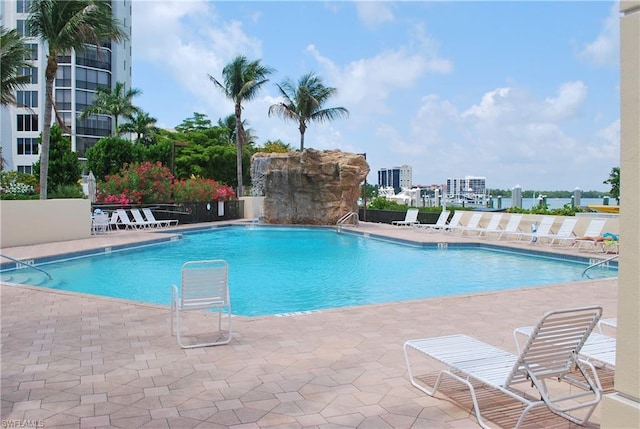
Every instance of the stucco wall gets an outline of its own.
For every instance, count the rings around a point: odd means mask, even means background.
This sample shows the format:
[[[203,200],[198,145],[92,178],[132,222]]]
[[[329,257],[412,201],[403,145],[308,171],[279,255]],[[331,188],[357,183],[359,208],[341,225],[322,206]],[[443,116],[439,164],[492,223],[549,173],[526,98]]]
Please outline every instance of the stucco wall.
[[[91,207],[89,199],[53,199],[49,200],[6,200],[0,201],[0,248],[86,238],[91,237]]]

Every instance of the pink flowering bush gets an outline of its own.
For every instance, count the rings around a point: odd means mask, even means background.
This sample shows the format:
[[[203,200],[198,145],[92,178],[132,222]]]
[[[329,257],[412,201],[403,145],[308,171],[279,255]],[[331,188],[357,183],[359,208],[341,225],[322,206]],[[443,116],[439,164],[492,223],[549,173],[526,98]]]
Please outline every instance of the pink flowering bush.
[[[173,176],[168,168],[164,167],[161,163],[141,162],[143,163],[126,164],[121,168],[118,174],[110,175],[106,176],[104,182],[99,183],[98,187],[97,198],[99,202],[107,202],[108,198],[118,198],[122,201],[127,200],[129,204],[141,204],[158,203],[171,201]]]
[[[208,179],[192,177],[186,180],[182,180],[174,184],[174,198],[175,202],[204,202],[228,200],[232,198],[235,194],[232,188],[226,185],[221,184],[212,179]]]
[[[117,174],[106,176],[105,181],[98,183],[97,198],[98,202],[122,205],[179,202],[204,202],[228,200],[235,196],[233,189],[212,179],[193,177],[185,180],[175,181],[169,169],[159,163],[142,162],[144,163],[125,164]]]

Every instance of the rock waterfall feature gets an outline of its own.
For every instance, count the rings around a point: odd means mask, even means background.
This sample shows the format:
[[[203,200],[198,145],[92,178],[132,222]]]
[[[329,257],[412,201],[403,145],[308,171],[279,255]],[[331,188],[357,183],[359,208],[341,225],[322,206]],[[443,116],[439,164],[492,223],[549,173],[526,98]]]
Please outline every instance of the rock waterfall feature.
[[[307,149],[302,152],[280,153],[257,153],[253,155],[251,163],[251,172],[254,196],[264,195],[263,222],[271,224],[295,224],[328,225],[335,224],[340,217],[349,212],[358,210],[357,204],[360,193],[360,186],[369,172],[369,167],[363,155],[342,152],[338,150],[321,151]]]

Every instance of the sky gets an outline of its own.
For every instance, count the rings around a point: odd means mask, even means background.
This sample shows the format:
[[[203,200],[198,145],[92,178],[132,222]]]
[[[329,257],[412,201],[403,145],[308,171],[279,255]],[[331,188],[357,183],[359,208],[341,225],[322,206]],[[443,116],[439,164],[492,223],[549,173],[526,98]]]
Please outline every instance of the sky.
[[[378,169],[411,165],[414,185],[443,184],[448,177],[485,176],[487,188],[535,190],[610,190],[607,180],[612,168],[620,165],[619,13],[615,1],[397,1],[197,1],[133,0],[133,87],[143,92],[133,102],[157,120],[158,127],[172,128],[199,112],[214,122],[233,113],[233,103],[210,81],[208,74],[222,82],[222,68],[239,54],[275,69],[255,99],[245,103],[242,116],[261,145],[270,140],[280,140],[298,149],[301,141],[298,125],[267,114],[270,106],[280,101],[277,85],[288,79],[295,82],[306,73],[315,72],[326,86],[336,88],[336,93],[323,107],[345,107],[350,117],[322,124],[311,123],[305,134],[305,148],[365,153],[370,167],[368,182],[376,184]]]

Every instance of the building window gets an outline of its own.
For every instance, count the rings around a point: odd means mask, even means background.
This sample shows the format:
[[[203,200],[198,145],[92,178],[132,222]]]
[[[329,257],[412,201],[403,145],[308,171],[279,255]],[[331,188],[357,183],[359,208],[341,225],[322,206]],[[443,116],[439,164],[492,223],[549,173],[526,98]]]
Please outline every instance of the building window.
[[[33,174],[33,169],[31,165],[27,166],[18,165],[17,167],[17,171],[23,173],[29,174]]]
[[[38,82],[38,68],[36,67],[23,67],[22,69],[21,67],[19,72],[20,76],[30,76],[31,78],[30,82],[29,83],[33,84],[37,84]]]
[[[95,90],[101,87],[109,89],[111,88],[111,74],[108,72],[77,67],[76,70],[76,88]]]
[[[71,87],[72,80],[71,77],[71,66],[62,65],[64,66],[59,66],[56,73],[55,84],[56,87]]]
[[[38,138],[17,138],[17,155],[37,155],[39,152],[38,148],[39,148],[38,142]]]
[[[72,103],[71,98],[72,94],[71,89],[59,89],[55,88],[55,99],[56,105],[59,110],[72,110]]]
[[[29,115],[17,114],[17,131],[38,131],[38,115]]]
[[[23,37],[31,37],[31,35],[28,30],[26,23],[26,20],[17,19],[16,24],[16,29],[18,34]]]
[[[31,0],[17,0],[17,4],[16,11],[18,13],[28,13],[31,5]]]
[[[17,95],[16,100],[19,107],[38,107],[38,91],[17,91]]]
[[[111,53],[109,49],[105,48],[98,50],[96,46],[88,45],[81,51],[76,51],[76,65],[86,66],[106,70],[111,70]]]
[[[28,47],[30,52],[28,56],[24,59],[27,60],[38,60],[38,44],[27,44],[27,48]]]
[[[96,93],[86,91],[76,90],[76,112],[82,112],[88,107],[92,105]]]

